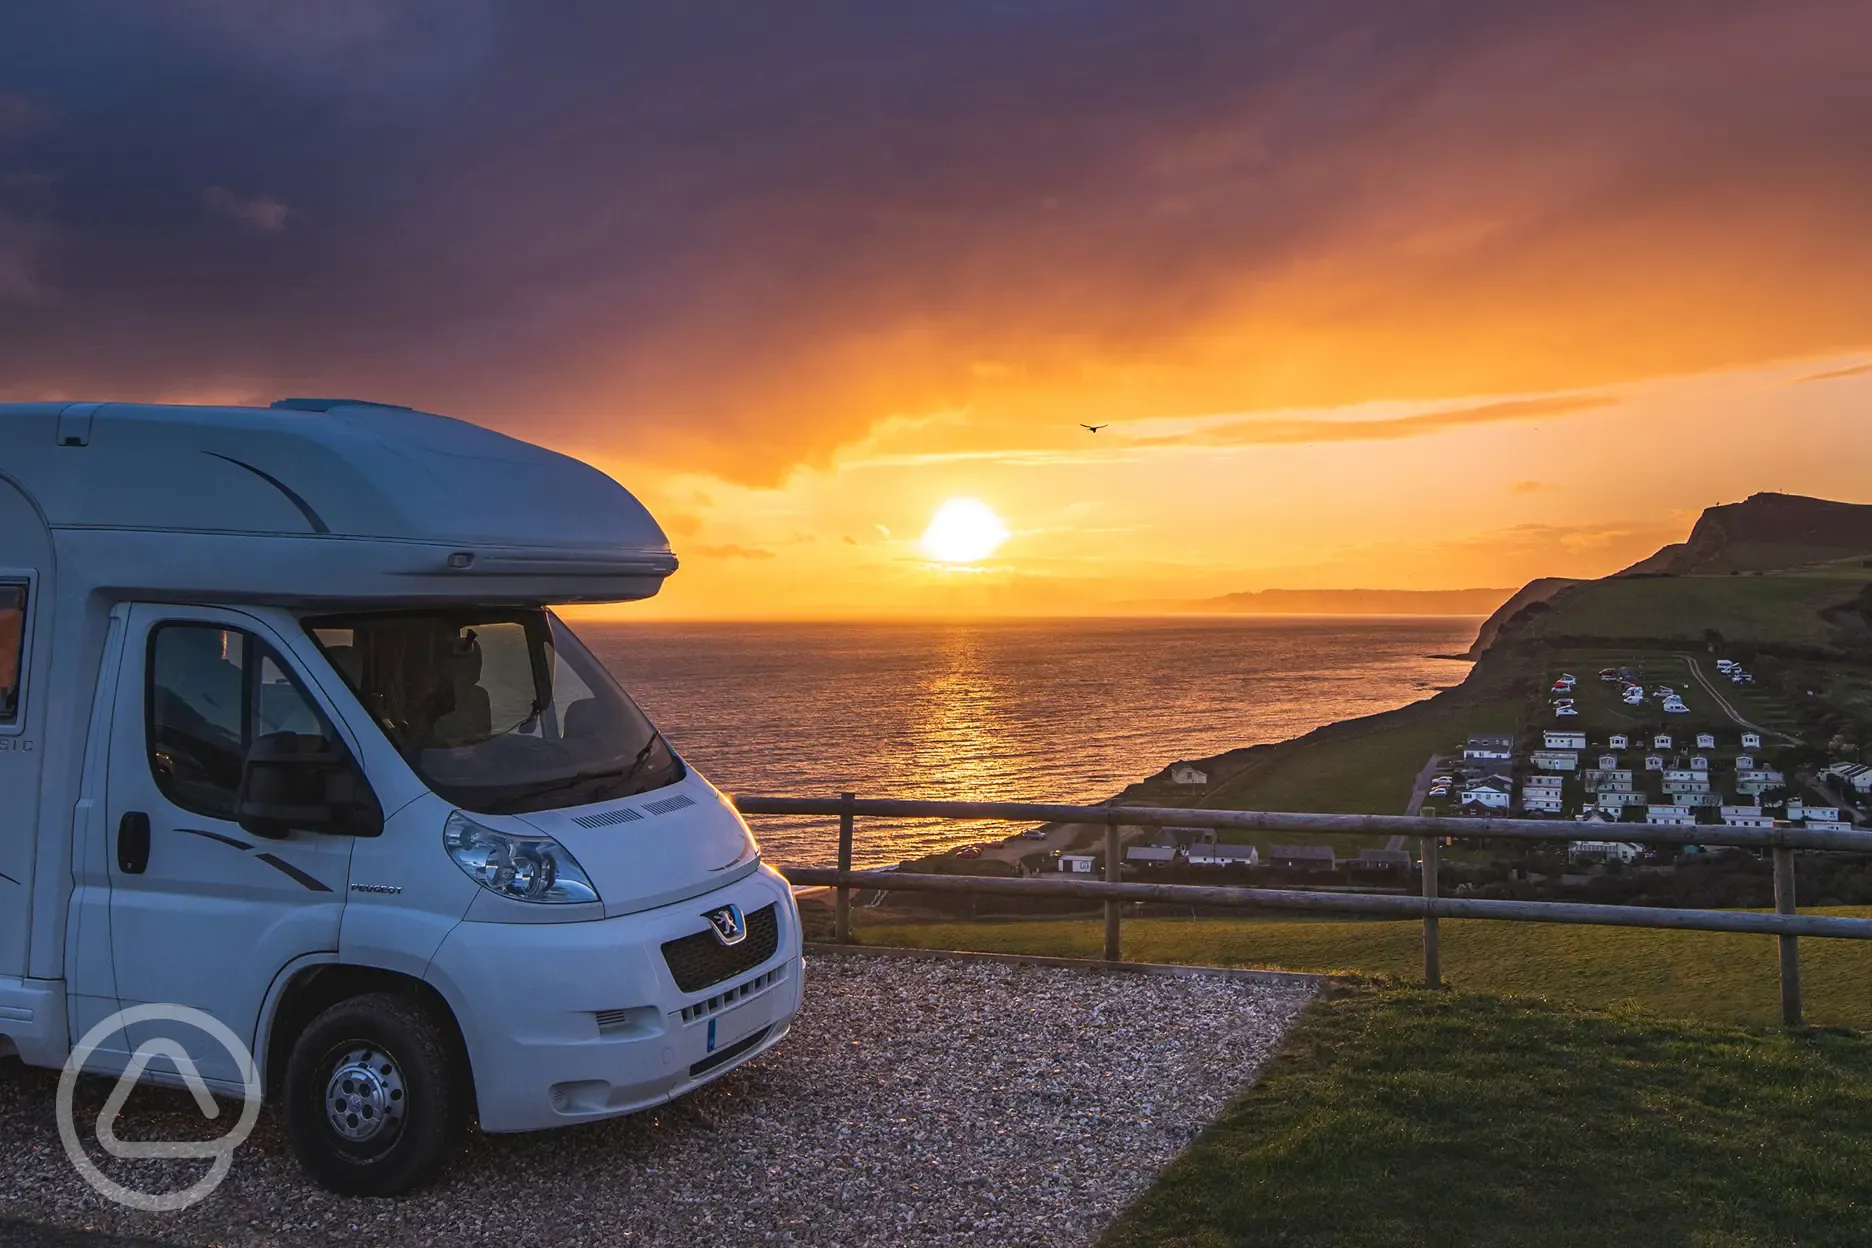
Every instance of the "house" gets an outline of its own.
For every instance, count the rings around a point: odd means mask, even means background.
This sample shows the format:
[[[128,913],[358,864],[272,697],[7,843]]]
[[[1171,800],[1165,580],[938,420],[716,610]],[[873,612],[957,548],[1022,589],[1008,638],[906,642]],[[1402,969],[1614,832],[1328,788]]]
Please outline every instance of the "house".
[[[1187,852],[1187,861],[1192,866],[1219,867],[1236,866],[1252,867],[1259,865],[1259,850],[1252,845],[1213,843],[1191,845]]]
[[[1591,822],[1606,823],[1619,822],[1623,814],[1624,808],[1619,806],[1598,806],[1588,817],[1586,821]]]
[[[1648,754],[1644,760],[1644,766],[1647,771],[1662,771],[1664,768],[1664,760],[1659,754]]]
[[[1628,769],[1615,771],[1587,771],[1585,781],[1585,788],[1590,792],[1630,792],[1633,787],[1633,775]]]
[[[1759,794],[1769,789],[1783,787],[1785,780],[1783,773],[1772,769],[1759,768],[1751,770],[1738,772],[1735,784],[1735,788],[1738,793],[1751,794]]]
[[[1600,771],[1604,771],[1617,769],[1619,764],[1619,757],[1616,753],[1601,754],[1598,759],[1598,767]]]
[[[1168,825],[1161,828],[1151,843],[1158,846],[1185,847],[1214,842],[1216,838],[1216,830],[1211,828],[1200,828]]]
[[[1549,750],[1583,750],[1587,748],[1586,733],[1578,731],[1556,730],[1545,730],[1543,734],[1543,746]]]
[[[1759,750],[1762,746],[1762,737],[1758,732],[1746,731],[1741,734],[1741,747],[1746,750]]]
[[[1829,766],[1820,773],[1858,792],[1872,792],[1872,767],[1857,763],[1837,763]]]
[[[1276,845],[1271,847],[1268,857],[1269,865],[1278,869],[1323,873],[1335,870],[1337,866],[1336,854],[1332,846],[1300,845]]]
[[[1693,826],[1697,823],[1695,813],[1692,808],[1682,805],[1663,805],[1653,804],[1646,807],[1646,820],[1648,824],[1667,826]]]
[[[1466,806],[1478,806],[1491,809],[1505,809],[1511,804],[1511,787],[1494,780],[1481,780],[1463,788],[1460,795],[1460,804]]]
[[[1674,800],[1681,795],[1709,793],[1712,789],[1707,779],[1700,777],[1692,779],[1673,778],[1695,773],[1667,773],[1662,785],[1663,792]]]
[[[1208,784],[1209,780],[1206,772],[1188,763],[1176,763],[1170,769],[1170,783],[1177,785],[1201,786]]]
[[[1636,860],[1643,852],[1640,846],[1631,843],[1604,841],[1576,841],[1567,844],[1568,861],[1597,860],[1629,863]]]
[[[1513,758],[1514,739],[1512,735],[1471,733],[1468,737],[1463,753],[1464,760],[1493,761],[1505,761]]]
[[[1626,790],[1624,791],[1601,791],[1597,796],[1597,804],[1600,810],[1614,809],[1625,806],[1643,805],[1649,801],[1648,794]]]
[[[1788,801],[1786,809],[1786,817],[1791,820],[1805,820],[1810,827],[1817,821],[1830,823],[1839,821],[1841,816],[1839,807],[1812,806],[1807,805],[1799,799]]]
[[[1695,747],[1700,750],[1710,750],[1716,748],[1716,740],[1714,734],[1705,732],[1696,734],[1695,741]]]
[[[1155,845],[1136,845],[1127,848],[1124,859],[1125,863],[1149,866],[1161,866],[1174,865],[1182,852],[1178,847]]]
[[[1525,785],[1529,787],[1560,789],[1564,784],[1563,777],[1556,775],[1537,774],[1528,776],[1525,781]]]
[[[1724,799],[1721,793],[1709,790],[1667,794],[1676,804],[1697,807],[1718,807],[1723,804]]]
[[[1854,830],[1854,825],[1849,821],[1840,820],[1828,821],[1809,818],[1804,823],[1805,829],[1819,831],[1849,831]]]
[[[1406,874],[1413,868],[1413,860],[1408,850],[1376,849],[1367,848],[1360,851],[1356,859],[1347,864],[1350,869],[1396,874]]]
[[[1630,748],[1630,739],[1627,734],[1617,733],[1609,735],[1607,742],[1608,748],[1614,750],[1622,750]]]
[[[1738,771],[1750,770],[1755,768],[1757,760],[1752,754],[1743,753],[1736,756],[1735,764]]]
[[[1521,803],[1524,810],[1531,813],[1556,815],[1562,813],[1563,805],[1561,789],[1536,786],[1526,786],[1522,792]]]
[[[1655,750],[1668,750],[1672,748],[1673,742],[1672,734],[1667,733],[1658,733],[1653,737],[1652,745]]]
[[[1689,760],[1691,769],[1700,772],[1708,773],[1711,761],[1705,756],[1700,755],[1696,755]]]
[[[1550,771],[1572,771],[1578,768],[1579,756],[1577,752],[1562,750],[1537,750],[1532,752],[1531,759],[1535,766]]]
[[[1739,828],[1772,828],[1776,820],[1759,806],[1745,805],[1723,805],[1720,809],[1720,817],[1725,826]]]
[[[1098,859],[1093,855],[1085,854],[1063,854],[1058,860],[1058,870],[1064,873],[1087,874],[1093,873]]]

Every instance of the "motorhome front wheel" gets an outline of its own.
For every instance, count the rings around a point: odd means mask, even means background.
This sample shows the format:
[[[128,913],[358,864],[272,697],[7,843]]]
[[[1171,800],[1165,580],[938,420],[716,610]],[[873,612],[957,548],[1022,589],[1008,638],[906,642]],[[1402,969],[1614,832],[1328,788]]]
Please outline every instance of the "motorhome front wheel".
[[[466,1128],[468,1087],[455,1037],[419,1001],[381,992],[341,1001],[318,1016],[293,1046],[287,1067],[284,1106],[286,1132],[300,1163],[323,1186],[345,1195],[386,1196],[403,1193],[429,1182],[448,1161]]]

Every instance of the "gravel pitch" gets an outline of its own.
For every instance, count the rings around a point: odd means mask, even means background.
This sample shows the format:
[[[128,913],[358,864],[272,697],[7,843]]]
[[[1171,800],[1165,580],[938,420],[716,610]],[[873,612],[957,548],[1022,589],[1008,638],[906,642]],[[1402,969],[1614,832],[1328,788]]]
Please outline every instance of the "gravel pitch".
[[[266,1113],[218,1192],[182,1214],[136,1214],[98,1198],[67,1162],[52,1117],[57,1074],[0,1063],[0,1217],[184,1244],[321,1245],[340,1237],[414,1245],[741,1245],[764,1242],[822,1245],[1086,1245],[1255,1074],[1311,994],[1307,986],[1089,971],[1004,963],[816,955],[809,959],[807,1003],[791,1034],[775,1051],[673,1104],[616,1121],[525,1136],[476,1137],[435,1187],[395,1201],[340,1199],[310,1185],[295,1166],[274,1118]],[[140,1089],[128,1104],[120,1138],[179,1138],[206,1126],[187,1094]],[[192,1183],[203,1162],[114,1163],[106,1172],[159,1192]],[[111,1085],[89,1080],[79,1089],[78,1121],[93,1121]]]

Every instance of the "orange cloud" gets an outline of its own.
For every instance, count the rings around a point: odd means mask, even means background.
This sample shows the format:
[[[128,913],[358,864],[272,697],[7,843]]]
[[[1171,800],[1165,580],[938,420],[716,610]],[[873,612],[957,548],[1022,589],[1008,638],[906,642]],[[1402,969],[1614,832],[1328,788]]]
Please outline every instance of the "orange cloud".
[[[1545,416],[1563,416],[1608,406],[1618,401],[1611,396],[1556,396],[1454,408],[1389,419],[1273,419],[1242,421],[1198,429],[1187,434],[1129,439],[1131,445],[1193,445],[1228,446],[1383,440],[1418,437],[1473,426],[1508,421],[1529,421]]]

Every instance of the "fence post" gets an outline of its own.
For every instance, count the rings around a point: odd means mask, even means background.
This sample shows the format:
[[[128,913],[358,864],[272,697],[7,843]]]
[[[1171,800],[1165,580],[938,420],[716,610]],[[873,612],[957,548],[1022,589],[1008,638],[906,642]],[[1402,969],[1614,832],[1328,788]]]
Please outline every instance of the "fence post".
[[[841,796],[840,828],[838,850],[838,869],[842,874],[852,870],[852,849],[854,826],[854,815],[852,809],[856,794],[844,791]],[[842,944],[851,944],[850,917],[850,888],[841,886],[836,889],[835,912],[835,942]]]
[[[1423,921],[1423,952],[1425,985],[1430,988],[1441,988],[1438,918],[1427,914]],[[1421,861],[1421,890],[1423,898],[1432,899],[1438,895],[1439,850],[1437,837],[1425,836],[1420,839]]]
[[[1121,882],[1119,829],[1115,808],[1108,807],[1105,840],[1105,877],[1108,882]],[[1104,901],[1104,961],[1113,962],[1120,961],[1120,903],[1115,900]]]
[[[1798,945],[1798,937],[1790,935],[1777,936],[1779,951],[1779,971],[1783,1025],[1792,1028],[1802,1024],[1802,1008]],[[1774,893],[1777,913],[1789,915],[1796,913],[1796,897],[1793,852],[1790,848],[1777,847],[1772,850]]]

